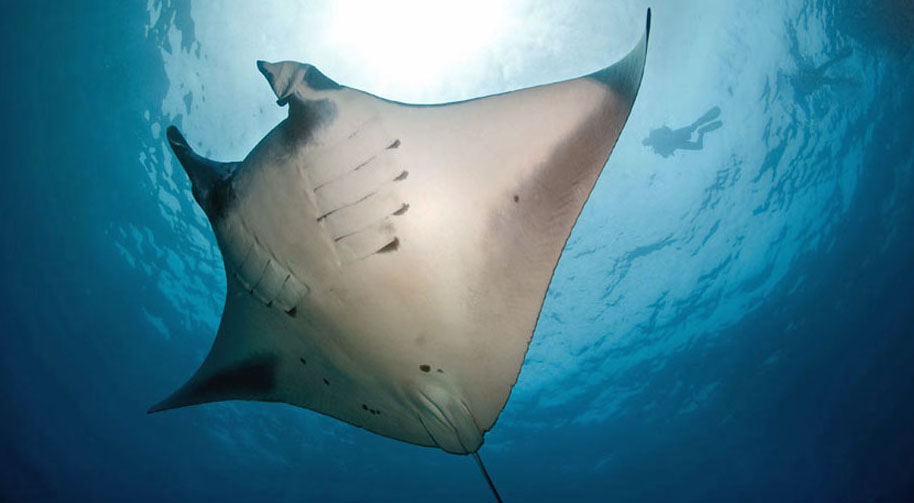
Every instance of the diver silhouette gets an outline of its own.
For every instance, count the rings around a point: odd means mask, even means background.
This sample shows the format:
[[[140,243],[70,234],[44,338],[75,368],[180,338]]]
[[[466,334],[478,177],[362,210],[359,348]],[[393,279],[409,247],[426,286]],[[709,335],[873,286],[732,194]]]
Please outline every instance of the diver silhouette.
[[[717,129],[723,125],[720,120],[716,120],[720,114],[720,107],[714,106],[690,125],[674,130],[665,125],[657,129],[652,130],[649,136],[642,141],[643,145],[650,146],[658,154],[665,158],[670,156],[677,150],[701,150],[703,146],[703,140],[704,134]],[[692,136],[697,132],[697,139],[692,142]]]
[[[833,85],[851,86],[855,87],[861,85],[858,80],[845,76],[831,76],[826,73],[833,66],[851,56],[853,52],[852,47],[845,47],[840,50],[830,59],[823,64],[817,65],[809,58],[800,53],[800,44],[795,27],[791,24],[786,27],[790,41],[790,52],[797,68],[795,73],[788,75],[788,81],[793,88],[797,99],[801,99],[812,94],[821,88]]]
[[[797,72],[789,77],[790,82],[793,86],[798,97],[807,96],[813,93],[817,90],[827,85],[843,85],[854,86],[859,85],[858,81],[849,77],[839,76],[830,76],[826,74],[827,70],[839,62],[851,56],[853,51],[850,47],[845,47],[833,58],[822,64],[817,66],[813,64],[805,58],[799,58],[797,61]]]

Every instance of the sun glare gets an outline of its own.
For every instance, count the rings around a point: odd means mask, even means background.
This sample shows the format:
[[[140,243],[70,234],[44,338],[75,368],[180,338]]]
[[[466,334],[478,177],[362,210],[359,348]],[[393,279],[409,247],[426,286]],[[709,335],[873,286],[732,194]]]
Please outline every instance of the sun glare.
[[[377,86],[391,90],[398,89],[409,95],[419,96],[427,94],[421,91],[439,88],[453,72],[463,75],[483,68],[486,51],[497,45],[510,19],[508,3],[489,0],[464,0],[460,2],[439,3],[426,0],[395,0],[380,2],[341,2],[335,5],[328,37],[336,50],[345,51],[347,59],[360,66],[360,73],[367,74]]]

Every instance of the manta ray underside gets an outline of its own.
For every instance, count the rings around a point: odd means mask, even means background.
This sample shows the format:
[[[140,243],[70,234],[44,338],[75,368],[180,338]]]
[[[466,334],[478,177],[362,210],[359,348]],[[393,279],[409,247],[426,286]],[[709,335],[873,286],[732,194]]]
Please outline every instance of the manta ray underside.
[[[637,46],[618,63],[580,78],[457,103],[423,106],[396,103],[336,83],[312,66],[295,62],[257,63],[288,115],[241,162],[219,163],[196,155],[175,127],[167,129],[168,142],[191,179],[194,198],[208,215],[224,260],[228,288],[222,320],[210,354],[187,383],[149,412],[223,400],[255,400],[284,402],[323,413],[384,436],[453,453],[475,455],[509,397],[531,339],[548,286],[566,240],[630,113],[643,73],[649,26]]]

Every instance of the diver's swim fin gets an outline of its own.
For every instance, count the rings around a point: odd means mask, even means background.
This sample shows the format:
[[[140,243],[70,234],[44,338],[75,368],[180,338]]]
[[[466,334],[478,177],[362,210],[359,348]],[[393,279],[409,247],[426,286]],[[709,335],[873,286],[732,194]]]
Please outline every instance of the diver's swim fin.
[[[718,118],[720,114],[720,109],[718,106],[714,106],[698,119],[693,122],[693,127],[696,127],[713,120]]]
[[[713,131],[723,126],[722,121],[717,120],[698,129],[697,134],[703,134],[708,132]]]

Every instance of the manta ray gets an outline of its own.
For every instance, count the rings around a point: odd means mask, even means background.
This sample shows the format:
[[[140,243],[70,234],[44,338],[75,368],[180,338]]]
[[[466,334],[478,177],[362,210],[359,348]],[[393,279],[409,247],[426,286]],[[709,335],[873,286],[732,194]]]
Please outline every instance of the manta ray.
[[[193,196],[209,219],[224,260],[228,288],[221,323],[209,354],[190,380],[149,412],[225,400],[252,400],[282,402],[319,412],[392,439],[475,457],[495,496],[499,497],[477,453],[505,405],[517,379],[554,270],[569,235],[630,114],[642,78],[650,24],[650,10],[644,34],[632,51],[615,64],[580,78],[465,101],[436,105],[414,105],[396,102],[338,84],[312,65],[289,61],[256,64],[289,114],[239,162],[216,162],[196,154],[175,126],[168,127],[167,140],[191,181]]]

